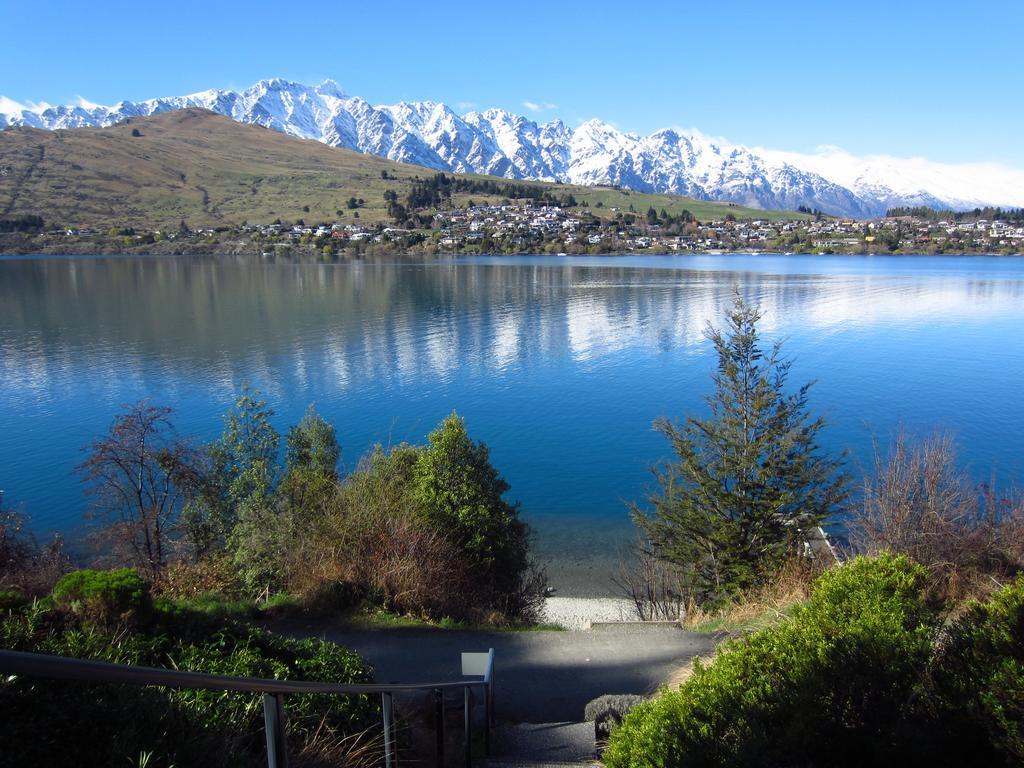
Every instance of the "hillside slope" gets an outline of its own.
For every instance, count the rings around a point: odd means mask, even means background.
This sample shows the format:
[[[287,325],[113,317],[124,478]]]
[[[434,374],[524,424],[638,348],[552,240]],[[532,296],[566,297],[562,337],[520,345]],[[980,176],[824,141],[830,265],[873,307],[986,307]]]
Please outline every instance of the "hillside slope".
[[[136,118],[105,128],[80,128],[52,131],[20,126],[0,131],[0,218],[28,214],[40,214],[50,226],[130,226],[147,229],[174,229],[184,220],[191,228],[283,220],[332,221],[353,219],[345,203],[352,197],[366,200],[359,213],[362,222],[387,220],[383,195],[389,188],[404,197],[416,177],[425,177],[436,171],[294,137],[200,109],[182,109]],[[595,214],[615,208],[645,211],[651,206],[676,215],[685,208],[700,219],[722,219],[728,212],[740,218],[800,218],[796,213],[762,211],[668,195],[643,194],[606,188],[550,184],[554,188],[594,207]]]
[[[571,126],[556,118],[544,123],[499,108],[461,113],[444,103],[428,100],[373,105],[328,80],[314,86],[272,77],[242,90],[215,89],[104,106],[83,101],[62,105],[23,105],[0,95],[0,127],[21,126],[54,129],[109,126],[133,118],[188,108],[204,108],[243,123],[261,125],[294,136],[437,170],[586,185],[616,185],[640,192],[659,192],[767,209],[815,208],[837,216],[869,217],[882,215],[889,207],[924,206],[962,210],[989,205],[1024,206],[1024,171],[989,163],[935,163],[922,158],[858,157],[832,147],[809,154],[749,147],[704,135],[696,129],[666,128],[645,136],[622,131],[615,125],[595,119]]]

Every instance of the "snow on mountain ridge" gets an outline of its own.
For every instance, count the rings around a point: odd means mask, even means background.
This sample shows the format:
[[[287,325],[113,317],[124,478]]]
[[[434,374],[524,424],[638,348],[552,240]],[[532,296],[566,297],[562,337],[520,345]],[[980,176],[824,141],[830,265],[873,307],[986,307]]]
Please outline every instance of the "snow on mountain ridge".
[[[928,205],[963,209],[983,205],[1024,206],[1024,172],[984,164],[943,165],[916,158],[856,157],[834,147],[807,154],[744,147],[688,129],[666,128],[645,136],[624,132],[611,124],[594,118],[572,129],[557,119],[540,125],[529,118],[496,108],[459,115],[444,103],[423,101],[374,106],[357,96],[350,96],[332,79],[310,86],[278,78],[262,80],[241,91],[211,89],[191,94],[104,106],[78,99],[77,104],[53,106],[44,103],[25,105],[0,95],[0,128],[22,125],[48,129],[111,125],[128,118],[188,107],[206,108],[241,122],[258,124],[295,136],[435,169],[503,176],[508,178],[618,185],[644,192],[667,192],[764,208],[794,208],[803,205],[839,215],[862,217],[878,215],[896,205]]]

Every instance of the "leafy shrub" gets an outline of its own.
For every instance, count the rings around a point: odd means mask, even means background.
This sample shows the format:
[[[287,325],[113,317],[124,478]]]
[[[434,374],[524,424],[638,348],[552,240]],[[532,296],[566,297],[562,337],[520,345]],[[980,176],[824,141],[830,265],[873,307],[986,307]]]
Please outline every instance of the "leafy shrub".
[[[24,594],[18,590],[0,589],[0,611],[12,610],[20,608],[26,604],[28,600]]]
[[[80,570],[64,575],[53,588],[52,597],[57,607],[76,616],[84,623],[105,627],[133,623],[140,620],[150,605],[149,586],[139,575],[135,569],[125,568],[111,571]]]
[[[1024,576],[1019,576],[1015,581],[990,597],[987,602],[974,604],[951,625],[939,648],[932,672],[928,699],[933,703],[926,715],[940,724],[933,733],[947,738],[929,738],[923,748],[929,748],[933,764],[1024,765]]]
[[[873,559],[859,558],[818,578],[808,603],[795,609],[791,619],[726,646],[709,666],[696,665],[694,674],[680,688],[639,706],[613,734],[604,761],[612,768],[631,766],[876,765],[892,762],[904,708],[928,662],[936,618],[923,599],[925,572],[905,557],[886,555]]]
[[[415,495],[430,523],[460,549],[480,578],[487,580],[499,595],[514,592],[528,566],[528,528],[518,517],[518,508],[503,498],[510,486],[490,463],[488,446],[481,442],[473,442],[467,433],[464,420],[453,412],[428,437],[428,445],[419,452],[413,471]]]
[[[632,694],[620,694],[616,695],[603,695],[589,702],[584,708],[584,722],[595,722],[595,739],[600,746],[606,742],[612,728],[619,725],[627,714],[638,705],[646,701],[646,697]]]
[[[153,752],[149,765],[203,766],[212,765],[250,765],[259,761],[263,749],[262,702],[258,695],[112,685],[87,685],[21,677],[0,681],[0,711],[5,713],[0,736],[0,752],[9,766],[121,766],[144,751]],[[9,616],[0,626],[0,647],[111,662],[223,674],[297,680],[312,679],[346,683],[370,682],[373,674],[356,653],[320,640],[288,640],[245,624],[221,621],[182,610],[155,610],[147,633],[120,630],[112,634],[90,626],[79,628],[66,622],[60,612],[35,606]],[[376,703],[361,697],[305,695],[285,697],[290,745],[296,752],[316,741],[358,733],[376,721]],[[88,745],[88,749],[69,749],[69,745]]]
[[[441,532],[428,523],[413,495],[413,468],[421,451],[403,443],[386,453],[379,446],[366,456],[340,489],[335,508],[328,511],[314,536],[316,543],[307,554],[303,569],[295,568],[297,579],[292,579],[311,603],[324,607],[326,600],[343,609],[362,603],[426,618],[472,619],[483,599],[470,576],[470,567],[461,551]]]

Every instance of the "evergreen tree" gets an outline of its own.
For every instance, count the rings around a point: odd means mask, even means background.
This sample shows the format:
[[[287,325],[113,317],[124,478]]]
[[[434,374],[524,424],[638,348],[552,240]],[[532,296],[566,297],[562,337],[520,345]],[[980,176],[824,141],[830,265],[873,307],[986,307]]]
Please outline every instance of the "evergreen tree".
[[[633,507],[633,518],[647,536],[657,557],[677,565],[685,580],[681,587],[698,603],[715,603],[762,580],[792,552],[804,528],[820,524],[838,510],[848,495],[848,479],[841,471],[842,459],[825,455],[816,441],[825,421],[809,416],[807,405],[810,383],[786,393],[790,362],[782,358],[780,342],[763,351],[757,328],[761,311],[746,304],[737,291],[725,332],[709,326],[708,333],[719,359],[713,394],[708,397],[711,415],[704,419],[690,416],[682,427],[662,418],[654,425],[670,442],[677,457],[655,471],[661,491],[650,499],[654,509],[648,512]]]
[[[428,444],[419,452],[414,469],[414,494],[429,522],[439,530],[444,531],[451,541],[463,551],[476,571],[501,595],[514,591],[527,567],[528,527],[518,519],[518,508],[503,498],[510,486],[490,463],[488,447],[483,442],[474,443],[467,433],[464,420],[453,412],[428,437]]]

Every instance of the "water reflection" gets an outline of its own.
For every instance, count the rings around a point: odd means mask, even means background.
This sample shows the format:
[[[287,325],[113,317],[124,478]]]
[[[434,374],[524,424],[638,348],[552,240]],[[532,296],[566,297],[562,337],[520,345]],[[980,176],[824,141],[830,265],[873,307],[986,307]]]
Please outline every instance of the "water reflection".
[[[1024,370],[1018,328],[1024,314],[1024,260],[876,259],[692,258],[427,260],[401,263],[302,264],[253,258],[184,258],[13,259],[0,261],[0,413],[6,425],[0,438],[0,486],[48,527],[76,521],[83,507],[71,472],[82,444],[106,426],[121,404],[145,397],[175,406],[183,430],[205,438],[219,430],[218,416],[243,382],[261,388],[279,412],[280,428],[295,420],[311,399],[339,424],[349,461],[375,440],[418,439],[453,406],[469,415],[474,432],[486,438],[527,509],[622,516],[621,498],[641,495],[647,464],[665,450],[648,429],[652,416],[700,409],[710,363],[704,329],[709,321],[719,322],[736,286],[763,308],[765,333],[788,337],[801,377],[820,379],[816,403],[832,417],[836,445],[865,444],[865,422],[884,433],[900,418],[924,424],[939,422],[962,429],[973,446],[993,437],[1003,466],[1015,464],[1024,424],[1011,384]]]

